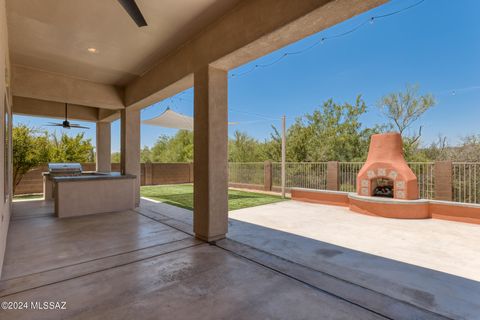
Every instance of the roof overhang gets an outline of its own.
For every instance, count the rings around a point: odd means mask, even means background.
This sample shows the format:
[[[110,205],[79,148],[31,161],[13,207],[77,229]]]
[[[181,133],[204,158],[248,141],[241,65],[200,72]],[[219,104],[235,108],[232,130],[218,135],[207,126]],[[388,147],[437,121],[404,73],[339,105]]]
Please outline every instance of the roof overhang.
[[[7,3],[7,16],[9,28],[10,55],[13,62],[12,74],[13,78],[12,88],[14,97],[33,99],[56,103],[65,103],[99,109],[98,118],[113,119],[117,111],[126,108],[143,108],[193,86],[193,73],[200,68],[208,65],[225,70],[229,70],[382,4],[388,0],[209,0],[159,1],[137,0],[138,5],[146,15],[149,27],[138,28],[116,1],[15,0]],[[85,50],[91,45],[99,48],[96,53],[90,53]]]

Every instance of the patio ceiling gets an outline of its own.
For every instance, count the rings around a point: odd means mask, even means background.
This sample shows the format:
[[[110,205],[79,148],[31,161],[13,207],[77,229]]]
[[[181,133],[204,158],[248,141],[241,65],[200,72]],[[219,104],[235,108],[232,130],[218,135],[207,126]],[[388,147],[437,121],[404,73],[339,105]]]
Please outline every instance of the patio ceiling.
[[[276,0],[136,0],[149,26],[139,28],[116,0],[7,0],[7,12],[12,78],[12,96],[20,98],[78,105],[78,117],[91,113],[91,109],[79,110],[88,107],[97,109],[96,121],[111,121],[118,118],[120,109],[141,109],[193,86],[193,73],[206,66],[225,71],[229,70],[386,2],[387,0],[308,0],[300,1]],[[55,111],[43,112],[49,107],[45,104],[34,110],[25,102],[20,111],[18,104],[13,103],[13,113],[60,117],[64,115]]]
[[[147,71],[160,58],[183,43],[232,8],[239,0],[136,0],[148,23],[148,27],[138,28],[116,0],[101,1],[95,0],[15,0],[7,2],[7,10],[11,58],[13,64],[20,65],[104,84],[117,85],[124,85],[131,80]],[[88,52],[88,47],[97,49],[96,53]]]

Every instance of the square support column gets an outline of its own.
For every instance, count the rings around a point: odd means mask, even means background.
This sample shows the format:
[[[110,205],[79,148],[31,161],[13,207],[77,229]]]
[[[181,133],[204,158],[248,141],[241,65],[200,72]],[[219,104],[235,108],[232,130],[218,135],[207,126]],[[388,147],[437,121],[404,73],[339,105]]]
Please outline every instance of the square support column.
[[[140,152],[140,110],[122,109],[121,114],[121,174],[131,174],[136,176],[136,187],[135,191],[136,199],[136,206],[140,205],[140,181],[141,175]]]
[[[228,117],[227,98],[228,84],[226,71],[206,66],[194,73],[194,198],[194,231],[197,238],[210,242],[224,238],[228,228]]]
[[[145,163],[144,164],[144,185],[148,186],[153,184],[153,166],[151,162],[147,162]]]
[[[264,190],[267,191],[272,191],[273,180],[272,177],[273,170],[272,161],[270,160],[268,160],[264,162]]]
[[[435,200],[452,201],[453,197],[453,169],[451,161],[435,161],[434,170],[435,183],[434,188],[435,196]]]
[[[111,172],[111,122],[97,122],[96,125],[96,172]]]
[[[327,164],[327,184],[326,186],[327,190],[331,190],[338,191],[340,186],[339,173],[339,162],[337,161],[329,161]]]

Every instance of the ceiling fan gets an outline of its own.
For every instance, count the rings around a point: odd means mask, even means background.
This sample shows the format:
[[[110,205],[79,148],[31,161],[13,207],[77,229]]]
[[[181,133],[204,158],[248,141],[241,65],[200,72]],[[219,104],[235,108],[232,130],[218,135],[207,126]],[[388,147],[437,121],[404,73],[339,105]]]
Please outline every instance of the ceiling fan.
[[[48,126],[53,126],[62,127],[65,129],[77,128],[82,129],[89,129],[89,127],[82,126],[78,124],[70,123],[68,120],[68,105],[69,104],[65,103],[65,120],[61,123],[55,123],[51,122],[45,125]]]
[[[118,0],[118,1],[134,21],[137,25],[139,27],[147,26],[147,23],[138,6],[135,1],[136,0]]]

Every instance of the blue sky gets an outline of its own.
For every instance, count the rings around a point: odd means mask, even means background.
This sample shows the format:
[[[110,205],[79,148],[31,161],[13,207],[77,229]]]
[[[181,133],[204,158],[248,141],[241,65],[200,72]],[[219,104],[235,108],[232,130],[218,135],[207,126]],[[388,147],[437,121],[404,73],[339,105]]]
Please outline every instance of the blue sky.
[[[236,130],[244,131],[260,140],[270,137],[272,123],[279,127],[281,115],[286,114],[288,126],[297,117],[311,112],[324,101],[331,98],[338,102],[354,102],[356,95],[361,94],[370,107],[362,122],[367,126],[386,121],[375,106],[377,101],[387,93],[404,89],[406,84],[419,84],[421,92],[434,94],[438,104],[416,123],[423,126],[423,143],[428,144],[440,134],[447,136],[451,144],[458,143],[461,137],[470,134],[480,134],[479,122],[480,110],[480,18],[480,0],[425,0],[422,4],[405,12],[369,23],[357,31],[341,38],[328,40],[299,55],[289,56],[278,63],[229,80],[229,119],[240,123],[230,127],[230,135]],[[231,71],[230,74],[240,74],[251,69],[255,64],[267,64],[277,59],[285,53],[304,49],[326,37],[347,31],[372,16],[388,13],[413,4],[419,0],[394,0],[386,4]],[[193,115],[193,90],[189,89],[181,94],[142,110],[142,119],[147,119],[162,113],[167,106],[178,112],[189,115]],[[151,146],[160,134],[174,134],[175,130],[142,125],[142,145]],[[39,127],[50,119],[15,116],[13,122],[25,122]],[[119,121],[112,125],[112,151],[119,151]],[[86,131],[86,136],[95,140],[95,124],[87,123],[92,128]]]

